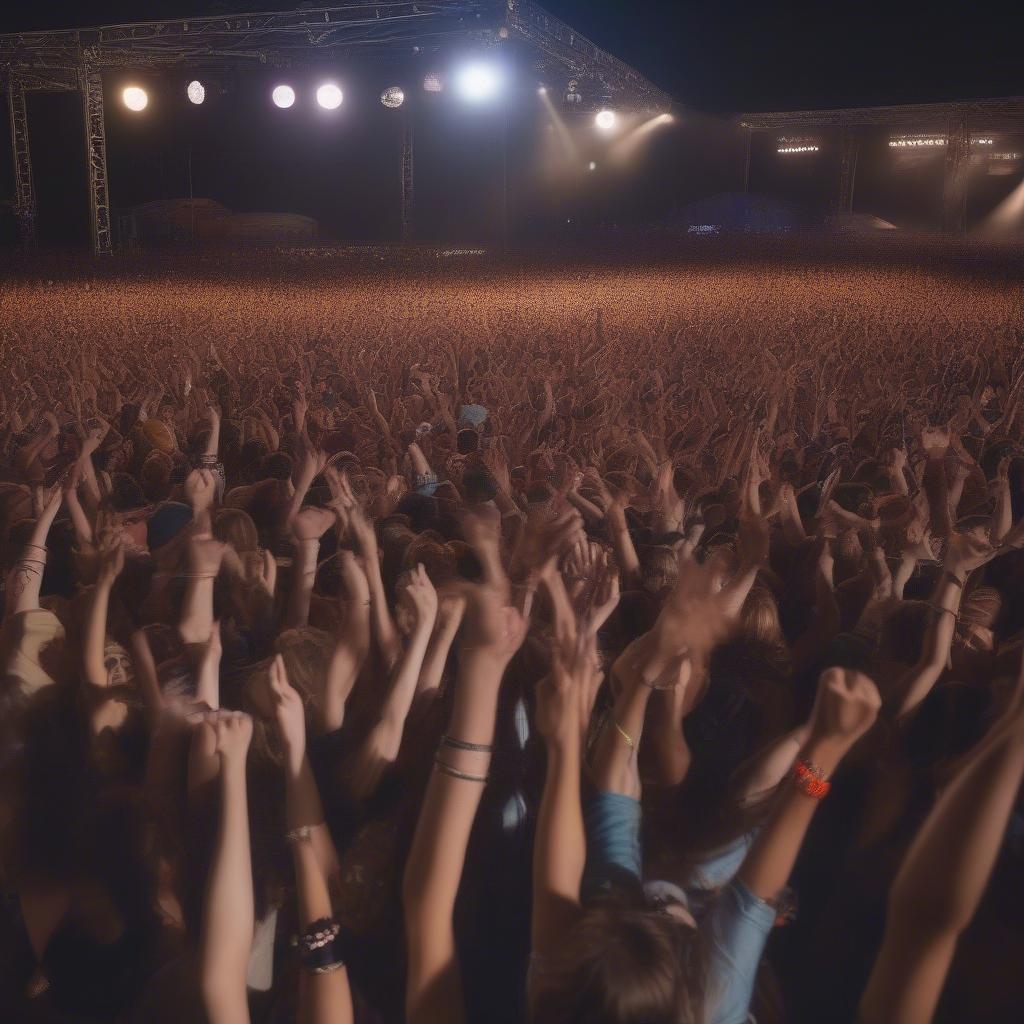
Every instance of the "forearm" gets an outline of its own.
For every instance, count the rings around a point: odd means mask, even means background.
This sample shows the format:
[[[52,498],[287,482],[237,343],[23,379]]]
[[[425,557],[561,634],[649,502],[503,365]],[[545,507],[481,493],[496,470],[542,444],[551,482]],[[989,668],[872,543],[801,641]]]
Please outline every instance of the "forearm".
[[[94,587],[88,613],[83,648],[84,668],[87,681],[95,686],[107,686],[107,674],[104,664],[104,653],[109,600],[113,582],[101,580]]]
[[[1008,480],[1002,479],[998,485],[995,503],[992,516],[990,530],[990,540],[993,545],[998,545],[1008,533],[1012,525],[1012,505]]]
[[[624,587],[633,586],[639,582],[641,574],[640,561],[627,527],[623,525],[611,528],[611,539],[615,553]]]
[[[738,876],[756,897],[767,901],[775,900],[786,884],[819,801],[806,794],[795,785],[782,788],[774,811],[755,841],[740,870]],[[844,752],[841,747],[811,738],[801,755],[804,759],[813,763],[826,775],[830,775],[838,765]]]
[[[367,579],[370,592],[370,612],[371,632],[379,650],[389,668],[393,665],[400,653],[401,646],[399,636],[388,606],[376,550],[365,557]]]
[[[993,869],[1024,772],[1024,748],[1018,720],[1009,731],[997,725],[995,736],[984,739],[978,752],[937,801],[906,857],[891,891],[884,940],[859,1007],[864,1024],[927,1024],[932,1020],[956,947],[957,939],[973,917]]]
[[[303,757],[301,764],[296,770],[289,766],[286,770],[286,819],[288,832],[310,829],[309,839],[295,841],[294,848],[296,859],[306,850],[311,852],[318,871],[324,881],[326,893],[326,880],[332,877],[339,869],[338,855],[324,820],[324,812],[315,779],[307,757]],[[329,912],[317,914],[313,917],[329,916]]]
[[[312,595],[315,583],[320,545],[319,540],[312,539],[297,542],[294,549],[291,584],[285,618],[285,628],[298,628],[307,625]]]
[[[653,690],[634,678],[624,684],[597,744],[591,768],[591,776],[596,788],[603,792],[617,793],[637,798],[641,795],[637,761],[648,700]]]
[[[322,709],[320,725],[324,732],[330,732],[340,728],[343,724],[346,706],[359,675],[365,665],[369,652],[370,642],[369,619],[365,608],[360,608],[359,616],[349,616],[337,642],[327,669],[324,704]]]
[[[221,769],[221,802],[220,823],[205,895],[200,942],[200,973],[204,1004],[212,1024],[248,1024],[249,1017],[246,996],[246,976],[254,929],[254,908],[245,771],[244,763],[225,763]]]
[[[436,692],[440,686],[450,650],[455,638],[459,624],[457,620],[451,624],[441,624],[433,633],[425,655],[417,684],[417,694],[424,694]]]
[[[297,1024],[351,1024],[354,1018],[350,987],[346,968],[342,966],[324,973],[314,974],[303,971],[300,975]],[[315,922],[333,917],[327,879],[310,843],[300,842],[293,846],[300,930],[305,931]]]
[[[580,792],[580,748],[579,731],[560,742],[549,743],[545,783],[537,819],[533,858],[533,908],[531,922],[532,947],[535,952],[553,948],[569,928],[579,907],[579,893],[586,857],[586,842]]]

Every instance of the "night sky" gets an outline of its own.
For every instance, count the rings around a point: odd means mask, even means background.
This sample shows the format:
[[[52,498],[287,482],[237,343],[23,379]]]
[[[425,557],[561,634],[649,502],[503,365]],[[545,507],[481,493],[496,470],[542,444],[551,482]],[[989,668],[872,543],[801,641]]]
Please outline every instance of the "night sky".
[[[543,5],[601,45],[644,72],[688,108],[714,112],[927,101],[1024,94],[1024,63],[1020,42],[1024,34],[1024,4],[899,0],[840,3],[830,0],[776,3],[723,0],[548,0]],[[5,4],[0,11],[0,31],[54,27],[71,27],[231,10],[286,9],[289,3],[216,3],[158,0],[154,2]],[[1018,14],[1003,13],[1016,6]]]

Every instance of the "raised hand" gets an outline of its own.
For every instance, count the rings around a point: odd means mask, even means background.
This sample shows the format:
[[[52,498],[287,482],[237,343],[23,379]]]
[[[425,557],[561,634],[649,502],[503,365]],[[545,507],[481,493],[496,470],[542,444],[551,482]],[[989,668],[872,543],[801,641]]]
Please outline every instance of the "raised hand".
[[[252,718],[244,712],[222,710],[208,715],[207,720],[213,729],[215,738],[215,751],[224,766],[244,767],[253,731]]]
[[[810,734],[812,741],[829,744],[845,752],[875,723],[881,706],[881,698],[873,681],[868,676],[856,671],[836,667],[825,670],[820,677],[815,703],[810,720]]]
[[[402,594],[415,610],[417,628],[429,630],[433,627],[438,611],[438,595],[421,563],[412,571]]]
[[[331,510],[312,506],[304,509],[297,514],[293,520],[291,526],[293,536],[299,543],[314,540],[319,541],[336,522],[336,514]]]
[[[216,493],[216,479],[211,471],[207,469],[193,469],[187,477],[184,486],[184,495],[196,514],[207,510],[212,506]]]
[[[290,684],[282,656],[278,653],[270,664],[270,685],[274,702],[274,717],[286,759],[286,765],[291,775],[298,775],[305,755],[306,737],[305,709],[300,695]]]

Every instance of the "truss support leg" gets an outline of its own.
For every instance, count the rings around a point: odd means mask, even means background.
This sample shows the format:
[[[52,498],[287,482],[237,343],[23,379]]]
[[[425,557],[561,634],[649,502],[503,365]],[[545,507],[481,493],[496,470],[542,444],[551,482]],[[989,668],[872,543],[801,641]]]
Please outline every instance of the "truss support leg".
[[[852,213],[853,205],[856,172],[860,146],[860,141],[859,137],[844,131],[841,140],[841,160],[838,208],[839,213]]]
[[[945,158],[944,209],[944,228],[947,232],[963,234],[966,229],[967,195],[967,180],[970,151],[970,143],[968,119],[965,114],[950,118]]]
[[[744,160],[743,183],[743,190],[745,194],[749,193],[750,185],[750,176],[752,152],[752,129],[748,128],[744,129],[745,136],[744,143]]]
[[[82,69],[82,89],[84,105],[87,155],[89,179],[89,194],[93,251],[97,255],[111,254],[112,248],[107,169],[103,87],[101,73],[95,68],[87,65]]]
[[[407,114],[403,131],[401,161],[401,236],[403,244],[411,241],[413,237],[414,172],[414,163],[413,132],[411,120],[411,115]]]
[[[16,74],[11,74],[8,86],[8,106],[14,164],[14,209],[19,241],[26,246],[34,245],[36,238],[36,208],[29,142],[26,99],[24,84]]]

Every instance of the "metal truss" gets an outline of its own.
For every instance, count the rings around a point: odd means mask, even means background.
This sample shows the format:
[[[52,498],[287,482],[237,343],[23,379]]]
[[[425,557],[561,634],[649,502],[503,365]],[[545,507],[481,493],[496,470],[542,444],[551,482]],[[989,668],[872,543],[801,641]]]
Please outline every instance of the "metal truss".
[[[740,126],[757,131],[784,131],[796,129],[874,127],[913,128],[921,130],[945,130],[951,117],[969,117],[971,129],[979,132],[1024,131],[1024,97],[1001,98],[943,103],[800,111],[745,113],[738,117]]]
[[[519,38],[541,52],[546,60],[542,64],[549,70],[570,78],[589,80],[593,87],[583,90],[585,108],[590,109],[611,102],[618,106],[665,111],[672,106],[672,98],[630,66],[608,53],[530,0],[507,0],[509,32],[512,38]]]
[[[112,244],[107,176],[106,143],[103,90],[101,73],[93,66],[87,63],[82,69],[82,87],[86,136],[92,241],[95,255],[106,255],[112,251]]]
[[[856,170],[860,144],[860,137],[845,130],[841,139],[840,182],[838,208],[840,213],[852,213]]]
[[[612,103],[621,109],[667,109],[672,99],[640,74],[528,0],[351,0],[331,6],[296,11],[225,15],[104,26],[88,29],[28,32],[0,36],[0,75],[6,77],[14,147],[16,191],[14,206],[24,240],[34,238],[34,203],[25,101],[26,90],[79,90],[82,94],[85,118],[93,249],[98,255],[112,251],[102,81],[103,71],[139,69],[223,72],[271,67],[300,67],[346,56],[404,61],[413,53],[436,51],[455,39],[493,47],[507,43],[525,49],[543,73],[585,82],[586,106]],[[413,139],[411,122],[405,122],[401,162],[401,213],[403,238],[410,238],[413,230]]]
[[[944,206],[944,227],[946,231],[962,234],[966,230],[968,164],[971,146],[968,118],[964,112],[950,116],[948,124],[945,154]]]
[[[28,131],[25,89],[24,82],[16,75],[10,75],[7,85],[8,108],[14,161],[14,183],[15,189],[13,209],[16,220],[19,240],[22,244],[31,245],[35,243],[35,200]]]
[[[406,112],[403,130],[401,160],[401,236],[404,243],[412,240],[414,228],[414,166],[413,129],[410,112]]]

